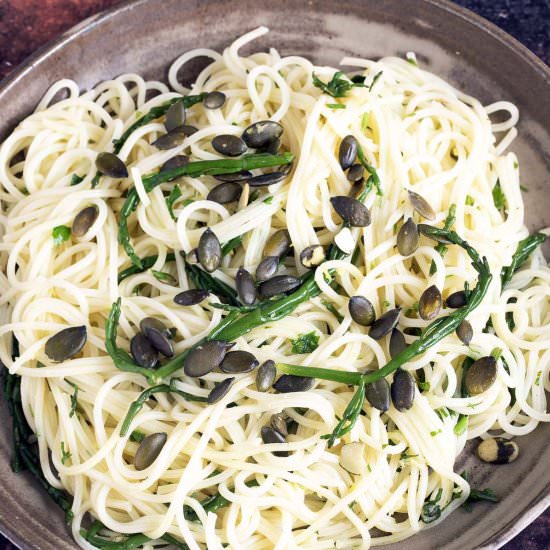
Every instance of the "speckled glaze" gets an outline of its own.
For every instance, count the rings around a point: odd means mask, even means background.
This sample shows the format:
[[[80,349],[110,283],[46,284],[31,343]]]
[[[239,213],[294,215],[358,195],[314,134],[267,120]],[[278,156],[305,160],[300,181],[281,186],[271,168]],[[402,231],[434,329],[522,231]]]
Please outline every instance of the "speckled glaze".
[[[123,72],[134,71],[149,77],[165,79],[167,67],[179,52],[200,46],[221,49],[242,33],[263,23],[273,31],[253,44],[253,50],[275,45],[284,55],[292,53],[308,56],[318,63],[336,65],[344,54],[375,58],[414,50],[421,64],[487,103],[500,99],[513,100],[520,109],[519,137],[512,148],[519,154],[523,182],[530,188],[525,196],[528,224],[533,229],[550,225],[550,199],[547,188],[550,171],[550,69],[517,42],[492,25],[470,13],[442,0],[322,0],[282,0],[275,2],[260,0],[139,0],[120,5],[110,11],[85,21],[36,54],[6,80],[0,90],[0,141],[16,123],[31,111],[50,84],[62,77],[73,78],[84,88]],[[456,469],[467,468],[476,486],[490,486],[503,498],[498,505],[477,504],[472,514],[459,510],[447,521],[421,533],[401,544],[388,546],[388,550],[462,550],[499,548],[550,504],[550,452],[547,448],[550,426],[544,425],[528,436],[518,439],[522,451],[517,461],[507,466],[485,466],[466,451]],[[75,547],[57,508],[29,476],[12,474],[9,464],[11,437],[7,409],[2,401],[0,408],[1,430],[0,447],[0,529],[15,543],[25,549],[59,550]],[[191,81],[194,75],[192,67],[185,67],[184,81]]]

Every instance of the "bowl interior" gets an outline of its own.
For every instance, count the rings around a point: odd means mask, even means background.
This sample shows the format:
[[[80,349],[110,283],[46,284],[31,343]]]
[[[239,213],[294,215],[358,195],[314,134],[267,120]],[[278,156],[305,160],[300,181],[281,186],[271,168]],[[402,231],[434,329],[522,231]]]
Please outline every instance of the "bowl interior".
[[[336,66],[345,54],[375,58],[415,51],[421,64],[486,103],[504,99],[512,101],[520,108],[519,136],[511,147],[519,155],[523,181],[530,191],[525,195],[528,225],[533,229],[550,225],[550,198],[545,191],[550,170],[550,103],[547,99],[550,88],[550,70],[502,32],[472,15],[445,2],[416,0],[407,2],[407,11],[402,0],[327,0],[319,1],[285,0],[275,3],[262,0],[186,0],[143,0],[129,3],[84,22],[34,58],[8,80],[0,90],[0,103],[3,115],[0,125],[0,139],[4,138],[13,126],[32,110],[49,85],[61,78],[73,78],[84,90],[103,79],[127,72],[136,72],[148,78],[165,79],[169,65],[179,53],[199,46],[220,50],[241,34],[260,25],[267,25],[272,31],[244,50],[261,50],[273,46],[282,53],[304,55],[318,63]],[[478,504],[472,514],[459,509],[450,520],[407,540],[407,550],[498,548],[545,508],[550,492],[550,476],[547,466],[550,453],[545,443],[550,435],[550,426],[545,425],[520,440],[522,455],[511,465],[487,468],[471,457],[462,460],[477,485],[492,487],[503,498],[498,505]],[[0,412],[2,421],[0,444],[0,527],[11,539],[23,548],[59,549],[74,548],[61,514],[40,488],[26,475],[15,475],[10,471],[11,439],[9,416],[3,402]],[[192,80],[193,68],[188,66],[182,78]]]

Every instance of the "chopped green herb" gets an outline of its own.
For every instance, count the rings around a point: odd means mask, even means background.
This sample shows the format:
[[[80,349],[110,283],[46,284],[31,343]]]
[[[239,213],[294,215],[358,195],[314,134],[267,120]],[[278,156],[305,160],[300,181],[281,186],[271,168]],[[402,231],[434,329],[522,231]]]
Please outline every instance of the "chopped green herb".
[[[185,207],[195,202],[195,199],[188,198],[183,201],[182,202],[182,206]]]
[[[449,211],[444,223],[444,229],[449,231],[454,224],[456,219],[456,205],[451,203]],[[439,242],[434,249],[442,256],[443,258],[447,251],[447,246]],[[434,261],[432,260],[430,268],[430,275],[434,275],[437,271],[437,267]]]
[[[342,322],[344,318],[339,312],[334,305],[326,300],[322,299],[321,301],[322,305],[336,317],[339,322]]]
[[[250,204],[256,200],[257,200],[260,195],[260,191],[258,190],[256,190],[250,194],[248,204]]]
[[[442,496],[442,488],[439,489],[434,499],[426,501],[422,507],[421,516],[422,521],[427,524],[432,522],[438,519],[441,515],[441,508],[438,503]]]
[[[325,93],[333,97],[338,98],[346,97],[347,93],[354,87],[365,87],[364,83],[357,82],[353,82],[345,77],[344,72],[338,71],[333,76],[331,80],[327,83],[325,83],[318,78],[314,73],[313,76],[313,82],[314,86],[320,89]]]
[[[449,416],[449,412],[446,407],[441,407],[437,409],[436,408],[436,412],[442,419]]]
[[[493,201],[496,208],[500,211],[505,210],[506,204],[506,197],[503,191],[499,180],[498,180],[493,188],[492,193]]]
[[[351,81],[355,84],[364,84],[366,77],[363,75],[355,75],[351,77]]]
[[[85,178],[85,176],[81,176],[75,173],[76,174],[72,174],[70,182],[70,186],[74,186],[80,184]]]
[[[517,161],[514,161],[513,165],[514,167],[514,169],[518,169],[519,165]]]
[[[306,334],[299,334],[297,338],[291,340],[292,346],[292,352],[298,354],[305,354],[313,352],[317,348],[319,344],[319,335],[314,331]]]
[[[71,406],[70,410],[69,417],[72,417],[75,413],[77,408],[78,402],[77,400],[78,398],[79,387],[74,383],[69,381],[66,381],[73,387],[74,391],[71,397]]]
[[[53,228],[52,232],[52,236],[54,240],[54,246],[58,246],[69,239],[71,234],[71,229],[65,225],[61,225]]]
[[[383,306],[387,308],[391,306],[391,304],[388,300],[384,300],[383,305],[385,305]]]
[[[374,86],[378,80],[379,80],[383,73],[383,71],[379,71],[374,77],[369,87],[369,92],[371,92]]]
[[[372,468],[371,468],[370,464],[367,464],[367,468],[369,472],[372,472]]]
[[[328,108],[336,110],[341,109],[346,109],[346,105],[338,103],[327,103],[326,105]]]
[[[369,114],[368,112],[364,112],[361,119],[361,131],[363,131],[363,132],[367,129],[369,122]]]
[[[454,433],[459,436],[463,434],[466,430],[468,426],[468,417],[465,415],[460,414],[458,418],[457,422],[454,427]]]
[[[151,268],[151,274],[158,280],[162,282],[165,282],[169,284],[176,285],[177,281],[171,274],[160,271],[152,270]]]
[[[140,443],[145,437],[145,434],[137,430],[134,430],[130,435],[129,439],[132,441]]]
[[[64,466],[67,460],[68,461],[71,457],[72,456],[71,453],[65,450],[65,444],[63,440],[61,443],[61,461]]]
[[[409,51],[406,55],[406,61],[410,64],[414,66],[418,66],[418,64],[415,56],[414,53],[410,52]]]
[[[503,352],[503,349],[498,347],[495,347],[490,353],[491,356],[497,361],[499,360]]]
[[[465,204],[468,206],[474,206],[475,204],[474,198],[469,195],[466,196]]]
[[[433,438],[434,437],[443,431],[440,429],[437,430],[431,431],[430,434]]]
[[[408,454],[408,452],[407,452],[409,448],[407,447],[401,454],[400,458],[402,459],[400,460],[406,460],[411,458],[418,457],[418,455],[417,454],[411,455],[413,454]]]
[[[528,192],[529,191],[527,186],[520,184],[520,190],[524,192]]]
[[[169,195],[166,199],[166,204],[170,214],[173,220],[177,220],[173,210],[173,207],[176,201],[181,197],[182,193],[180,187],[176,184],[172,189]]]
[[[430,390],[430,382],[424,381],[417,383],[418,387],[421,392],[426,392]]]
[[[222,245],[222,256],[225,256],[229,254],[239,246],[242,242],[242,235],[233,238],[228,241]]]
[[[273,201],[274,197],[271,195],[269,196],[263,200],[263,203],[266,204],[271,204]]]
[[[537,373],[536,377],[535,382],[534,382],[536,386],[539,386],[540,384],[541,379],[542,375],[542,371],[540,369]]]

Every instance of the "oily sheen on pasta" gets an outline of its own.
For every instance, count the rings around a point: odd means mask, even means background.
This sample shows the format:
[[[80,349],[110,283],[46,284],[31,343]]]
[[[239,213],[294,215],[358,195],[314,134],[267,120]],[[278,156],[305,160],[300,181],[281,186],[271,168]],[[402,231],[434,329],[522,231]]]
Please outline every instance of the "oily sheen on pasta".
[[[261,27],[239,38],[222,53],[202,48],[183,54],[170,68],[167,85],[129,73],[82,92],[71,79],[52,85],[34,112],[19,124],[0,148],[2,216],[0,358],[11,374],[20,375],[22,410],[37,440],[41,470],[49,484],[72,495],[72,535],[81,548],[94,548],[81,531],[93,516],[105,526],[104,535],[144,533],[143,549],[159,546],[158,539],[168,533],[191,549],[286,549],[363,548],[400,541],[429,526],[420,519],[424,503],[437,495],[441,521],[467,500],[471,487],[455,468],[455,461],[469,439],[498,434],[506,438],[525,435],[550,418],[545,406],[550,358],[550,272],[540,251],[501,289],[501,269],[509,264],[519,242],[527,236],[517,156],[507,151],[516,134],[517,108],[503,101],[486,106],[408,60],[391,57],[375,61],[350,57],[341,61],[366,79],[338,102],[313,84],[313,74],[327,83],[337,69],[316,66],[300,56],[283,57],[274,49],[245,57],[238,53],[242,46],[268,31]],[[436,284],[445,297],[477,279],[466,251],[450,245],[444,256],[424,237],[412,259],[396,251],[396,234],[403,221],[415,216],[406,191],[420,193],[436,213],[432,224],[440,227],[455,204],[455,231],[488,260],[493,279],[481,305],[467,317],[475,333],[468,347],[452,333],[402,367],[424,383],[411,408],[400,413],[393,405],[385,414],[365,402],[353,428],[330,449],[322,436],[332,431],[356,390],[346,384],[318,379],[309,391],[282,393],[257,391],[254,372],[237,376],[224,398],[213,404],[190,401],[175,393],[159,393],[146,402],[123,437],[120,430],[130,405],[149,384],[142,375],[118,370],[106,350],[105,324],[113,303],[122,298],[117,344],[126,350],[143,317],[154,317],[175,330],[174,347],[176,355],[200,341],[227,315],[214,293],[200,304],[183,308],[172,301],[176,294],[191,287],[182,254],[193,250],[207,226],[225,243],[242,235],[242,242],[213,274],[231,287],[241,265],[254,274],[269,236],[287,227],[294,248],[279,272],[303,276],[299,253],[315,243],[328,247],[342,227],[329,198],[350,193],[351,185],[337,160],[339,143],[349,134],[355,135],[369,164],[377,168],[382,194],[371,191],[364,200],[371,213],[370,226],[351,229],[355,259],[326,260],[314,272],[321,293],[278,321],[263,324],[237,339],[233,350],[250,351],[259,360],[356,372],[383,367],[390,360],[387,338],[375,340],[349,316],[348,298],[360,295],[372,302],[378,316],[397,305],[402,308],[399,324],[409,345],[429,323],[419,317],[415,305],[426,288]],[[292,169],[285,181],[256,191],[245,185],[237,203],[221,204],[205,199],[217,182],[212,176],[178,178],[147,192],[142,179],[175,155],[188,154],[192,161],[221,159],[210,141],[221,133],[239,136],[251,123],[271,119],[284,127],[281,148],[296,155]],[[199,103],[187,110],[187,123],[199,129],[176,147],[161,151],[151,144],[166,131],[160,117],[133,131],[117,154],[129,169],[126,179],[103,178],[92,188],[97,154],[112,151],[113,141],[146,112],[178,96],[219,90],[226,95],[223,107],[209,110]],[[118,281],[118,273],[131,264],[118,240],[118,221],[126,192],[135,186],[140,203],[128,222],[132,243],[138,257],[158,255],[151,268]],[[496,382],[480,395],[461,397],[461,366],[466,356],[478,358],[500,349]],[[80,355],[56,364],[44,352],[45,341],[64,328],[86,326],[88,338]],[[168,434],[158,458],[142,471],[133,467],[138,445],[131,432]],[[177,389],[203,397],[228,375],[215,369],[200,379],[187,377],[181,369],[175,373]],[[260,434],[272,415],[283,411],[296,425],[284,444],[265,444]],[[57,226],[71,227],[76,214],[94,205],[98,216],[84,235],[56,242],[51,233]],[[190,59],[206,56],[212,60],[188,91],[177,79]],[[341,449],[351,442],[363,468],[352,474],[341,466]],[[319,346],[306,355],[293,352],[292,339],[314,332]],[[214,512],[205,510],[199,502],[218,492],[228,503]],[[165,198],[175,184],[182,190],[171,217]],[[497,180],[506,202],[506,214],[494,203],[493,192]],[[508,114],[504,122],[493,124],[488,116],[500,110]],[[466,430],[454,430],[460,414],[467,417]],[[12,334],[19,344],[19,355],[12,357]],[[199,521],[188,521],[185,511],[192,510]],[[272,454],[284,448],[289,456]]]

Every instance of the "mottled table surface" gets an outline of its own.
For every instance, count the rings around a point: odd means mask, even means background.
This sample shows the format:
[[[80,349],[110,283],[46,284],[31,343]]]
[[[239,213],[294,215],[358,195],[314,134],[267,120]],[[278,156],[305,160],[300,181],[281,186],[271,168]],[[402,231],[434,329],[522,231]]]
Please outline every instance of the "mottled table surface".
[[[48,41],[83,19],[118,3],[118,0],[0,0],[0,78],[4,77],[28,55]],[[518,39],[548,64],[550,64],[550,0],[456,0],[457,3],[472,10],[491,21]],[[503,548],[507,550],[547,550],[550,546],[550,509]],[[14,546],[0,536],[0,550],[15,550]]]

